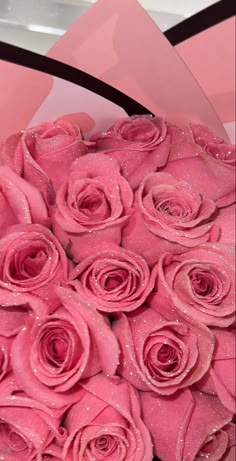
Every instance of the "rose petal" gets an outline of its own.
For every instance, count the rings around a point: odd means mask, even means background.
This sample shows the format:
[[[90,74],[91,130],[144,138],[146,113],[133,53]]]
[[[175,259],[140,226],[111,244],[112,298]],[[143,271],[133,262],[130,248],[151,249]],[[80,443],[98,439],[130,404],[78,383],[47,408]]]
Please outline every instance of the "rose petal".
[[[224,408],[217,397],[210,397],[193,390],[187,389],[178,393],[174,399],[171,397],[160,397],[152,393],[142,392],[141,397],[144,420],[152,435],[156,454],[159,457],[167,461],[181,461],[186,458],[189,461],[194,461],[197,454],[209,435],[221,430],[231,421],[232,415],[229,411]],[[211,459],[216,461],[221,458],[217,456]]]
[[[108,324],[103,316],[97,312],[90,300],[84,296],[79,295],[71,290],[61,288],[57,291],[62,303],[70,313],[76,316],[76,313],[79,307],[79,313],[85,321],[89,328],[93,337],[101,362],[103,371],[108,375],[112,375],[115,374],[118,363],[119,349],[117,341]]]

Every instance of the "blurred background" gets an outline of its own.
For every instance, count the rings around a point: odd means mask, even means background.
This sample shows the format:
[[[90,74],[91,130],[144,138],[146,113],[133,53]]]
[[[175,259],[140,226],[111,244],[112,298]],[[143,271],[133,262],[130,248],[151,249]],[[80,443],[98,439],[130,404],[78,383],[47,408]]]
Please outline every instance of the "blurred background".
[[[43,54],[45,54],[57,40],[96,0],[0,0],[0,40],[12,44]],[[209,6],[217,2],[215,0],[138,0],[163,32],[188,17]]]

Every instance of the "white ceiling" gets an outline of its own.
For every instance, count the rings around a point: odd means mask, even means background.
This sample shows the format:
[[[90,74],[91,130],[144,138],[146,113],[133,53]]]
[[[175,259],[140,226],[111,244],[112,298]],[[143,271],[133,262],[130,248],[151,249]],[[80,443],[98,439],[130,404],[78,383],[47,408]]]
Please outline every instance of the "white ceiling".
[[[169,12],[187,17],[216,2],[218,0],[138,0],[141,5],[146,9],[154,12],[161,11],[165,12]],[[95,3],[96,0],[48,0],[52,2],[70,5],[78,5],[84,3]]]
[[[139,2],[145,9],[153,11],[165,11],[180,15],[186,17],[190,16],[203,9],[217,2],[214,0],[138,0]]]

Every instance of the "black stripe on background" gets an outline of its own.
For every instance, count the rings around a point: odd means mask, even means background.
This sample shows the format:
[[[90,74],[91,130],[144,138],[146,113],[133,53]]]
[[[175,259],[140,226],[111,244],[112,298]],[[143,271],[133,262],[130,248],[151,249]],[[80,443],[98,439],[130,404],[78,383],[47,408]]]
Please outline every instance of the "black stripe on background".
[[[123,108],[128,115],[150,114],[150,112],[143,106],[128,96],[104,82],[80,70],[66,64],[45,56],[0,41],[0,59],[12,63],[51,75],[73,83],[89,90],[99,95]]]
[[[228,19],[236,14],[236,4],[235,0],[221,0],[196,14],[190,17],[166,31],[164,34],[169,41],[174,46],[195,35],[227,19]]]

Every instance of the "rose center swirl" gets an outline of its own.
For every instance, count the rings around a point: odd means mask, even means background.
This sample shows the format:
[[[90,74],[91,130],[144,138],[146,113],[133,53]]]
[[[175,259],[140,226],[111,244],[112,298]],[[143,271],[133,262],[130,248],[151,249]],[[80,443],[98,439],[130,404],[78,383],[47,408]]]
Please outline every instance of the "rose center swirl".
[[[36,277],[40,274],[48,259],[47,252],[43,249],[36,247],[32,246],[22,250],[15,254],[10,264],[9,271],[12,278],[18,280],[25,280]]]
[[[98,210],[103,211],[103,218],[105,219],[109,216],[110,210],[110,208],[103,191],[102,191],[95,187],[90,186],[86,188],[83,192],[84,193],[78,194],[78,195],[76,203],[78,209],[83,213],[88,216],[97,212]],[[101,210],[101,209],[103,205],[103,210]]]
[[[107,297],[111,300],[120,299],[126,299],[126,298],[134,295],[136,290],[139,285],[139,274],[137,274],[135,269],[131,267],[123,268],[116,265],[108,262],[107,267],[97,264],[95,264],[92,271],[87,279],[87,283],[89,288],[94,294],[102,299]]]
[[[185,199],[178,195],[174,196],[170,196],[154,195],[153,200],[154,207],[157,212],[168,216],[174,219],[178,219],[183,220],[187,218],[188,216],[192,216],[192,209],[190,204]]]
[[[212,268],[211,270],[200,267],[192,269],[189,273],[189,278],[192,290],[195,296],[200,299],[203,299],[209,303],[216,305],[221,303],[225,295],[225,289],[227,285],[224,279],[224,275],[220,273],[217,269]]]
[[[177,226],[191,222],[199,216],[201,201],[200,196],[193,196],[190,191],[182,190],[172,187],[170,188],[164,185],[163,187],[158,185],[150,188],[149,192],[145,196],[145,191],[142,201],[145,209],[149,216],[157,220],[157,219],[169,226]]]
[[[102,434],[97,437],[91,440],[88,445],[88,450],[92,459],[101,460],[110,460],[111,457],[115,456],[114,460],[115,459],[126,460],[126,448],[123,440],[118,437],[114,435],[106,434]]]
[[[83,354],[83,347],[80,338],[72,326],[67,322],[57,321],[56,321],[43,325],[37,339],[38,348],[37,349],[38,361],[45,370],[57,370],[61,372],[66,372],[72,369],[81,358]]]
[[[181,348],[181,344],[174,340],[164,336],[157,334],[152,334],[147,338],[144,349],[144,363],[152,379],[162,382],[167,381],[177,375],[181,372],[181,364],[183,356],[183,352]]]
[[[99,184],[99,182],[92,179],[88,179],[87,182],[80,180],[75,181],[73,185],[70,189],[68,194],[67,201],[68,206],[77,221],[83,223],[83,221],[92,220],[101,221],[105,220],[109,218],[111,214],[111,205],[109,199],[106,194],[106,192],[102,184]]]

